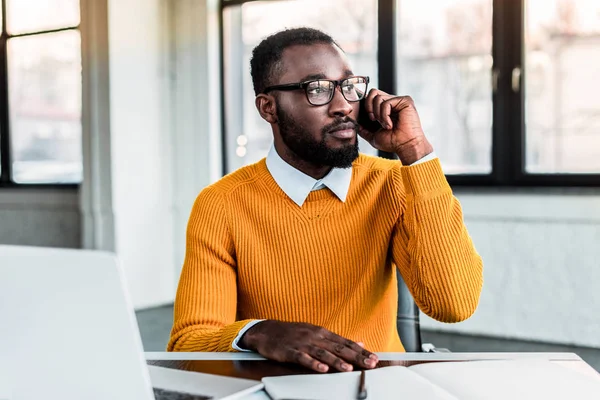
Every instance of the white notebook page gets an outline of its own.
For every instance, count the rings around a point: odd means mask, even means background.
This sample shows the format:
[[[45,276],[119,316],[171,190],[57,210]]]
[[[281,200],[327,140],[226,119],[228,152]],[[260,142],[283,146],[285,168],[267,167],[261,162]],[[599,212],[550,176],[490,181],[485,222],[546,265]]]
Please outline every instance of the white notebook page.
[[[550,399],[600,399],[600,376],[595,379],[579,372],[545,360],[499,360],[489,361],[440,362],[416,365],[409,368],[461,399],[511,400]]]
[[[299,375],[263,378],[265,389],[271,398],[275,400],[291,399],[314,400],[355,400],[358,392],[360,376],[360,372]],[[404,398],[417,398],[423,400],[457,400],[455,397],[404,367],[400,366],[394,366],[374,369],[366,372],[366,387],[369,400],[388,400]]]

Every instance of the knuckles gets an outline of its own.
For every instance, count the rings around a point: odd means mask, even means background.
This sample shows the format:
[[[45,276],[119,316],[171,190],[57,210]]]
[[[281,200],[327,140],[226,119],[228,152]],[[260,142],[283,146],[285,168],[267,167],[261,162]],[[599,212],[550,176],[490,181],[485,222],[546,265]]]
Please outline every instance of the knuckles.
[[[334,345],[334,352],[337,354],[341,354],[343,351],[345,347],[344,345],[338,343]]]

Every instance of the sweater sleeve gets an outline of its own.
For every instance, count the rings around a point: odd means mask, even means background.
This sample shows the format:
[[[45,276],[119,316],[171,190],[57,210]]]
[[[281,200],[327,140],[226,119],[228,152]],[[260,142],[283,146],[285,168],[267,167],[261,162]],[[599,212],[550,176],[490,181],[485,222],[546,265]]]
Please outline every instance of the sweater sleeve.
[[[424,313],[437,320],[444,322],[458,322],[469,318],[477,308],[483,281],[482,260],[475,248],[464,224],[461,207],[454,195],[443,173],[439,160],[435,159],[418,165],[396,168],[392,171],[399,213],[394,230],[391,246],[393,259],[418,306]]]
[[[174,322],[167,351],[234,351],[232,344],[238,333],[250,320],[236,321],[237,299],[235,248],[228,228],[227,217],[222,197],[214,188],[208,187],[199,194],[192,209],[187,228],[185,260],[181,273],[174,306]]]

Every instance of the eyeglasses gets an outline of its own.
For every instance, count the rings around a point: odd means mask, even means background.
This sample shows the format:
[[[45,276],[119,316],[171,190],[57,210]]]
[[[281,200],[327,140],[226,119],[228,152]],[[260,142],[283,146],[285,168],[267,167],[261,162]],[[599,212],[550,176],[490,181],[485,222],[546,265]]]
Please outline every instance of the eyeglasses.
[[[356,76],[340,80],[328,80],[324,79],[305,81],[305,82],[276,85],[267,87],[263,92],[265,94],[273,90],[288,91],[303,89],[310,104],[316,106],[326,105],[333,99],[335,91],[338,86],[341,88],[341,92],[344,98],[349,102],[355,102],[365,98],[369,81],[369,77],[363,76]]]

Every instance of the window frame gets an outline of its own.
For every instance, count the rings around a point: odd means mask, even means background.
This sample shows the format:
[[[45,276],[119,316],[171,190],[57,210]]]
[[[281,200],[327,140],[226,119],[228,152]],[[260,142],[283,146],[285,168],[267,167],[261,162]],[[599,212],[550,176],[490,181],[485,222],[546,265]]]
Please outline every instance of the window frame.
[[[523,89],[526,77],[524,32],[526,23],[524,18],[525,0],[493,0],[492,41],[492,54],[493,60],[492,75],[496,81],[492,86],[493,121],[492,125],[491,174],[451,174],[445,175],[452,186],[478,187],[600,187],[600,173],[583,174],[579,173],[534,173],[526,172],[525,165],[525,94]],[[378,86],[381,90],[391,93],[396,93],[396,30],[398,22],[396,16],[396,0],[378,0]],[[219,18],[220,44],[221,91],[225,94],[224,41],[223,13],[226,8],[260,0],[220,0],[220,13]],[[225,114],[226,99],[223,94],[221,98],[222,116],[222,174],[227,173],[227,130]],[[514,68],[521,68],[520,85],[518,92],[513,91],[511,79]],[[379,152],[380,157],[394,158],[394,154]]]
[[[0,188],[58,188],[71,189],[80,187],[80,183],[21,183],[15,182],[12,178],[12,162],[10,134],[10,121],[8,75],[8,41],[13,38],[26,37],[75,30],[80,31],[81,20],[78,25],[46,30],[35,31],[9,35],[7,28],[7,0],[0,0],[1,16],[2,28],[0,34],[0,165],[1,169],[0,174]]]

